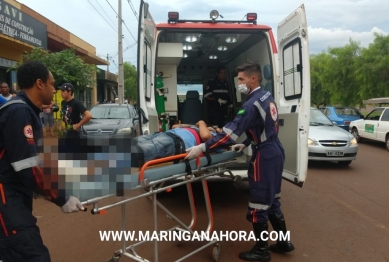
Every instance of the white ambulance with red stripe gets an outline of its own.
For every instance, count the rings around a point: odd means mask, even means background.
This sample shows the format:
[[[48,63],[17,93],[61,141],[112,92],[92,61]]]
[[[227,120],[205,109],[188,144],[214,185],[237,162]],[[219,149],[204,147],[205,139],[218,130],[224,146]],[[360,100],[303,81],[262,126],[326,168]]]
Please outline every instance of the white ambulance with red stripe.
[[[226,120],[232,120],[245,100],[245,96],[236,90],[237,76],[236,67],[248,61],[258,62],[262,69],[262,78],[261,87],[271,92],[277,102],[280,128],[279,136],[286,152],[286,157],[283,178],[301,187],[306,179],[308,162],[308,140],[310,105],[310,71],[307,23],[304,5],[302,5],[279,23],[277,30],[277,42],[273,34],[272,28],[263,23],[256,13],[248,13],[245,20],[228,20],[220,18],[218,11],[214,10],[204,16],[205,20],[189,20],[182,18],[178,12],[167,12],[166,23],[155,24],[149,10],[149,5],[142,0],[139,15],[138,46],[138,105],[142,116],[141,134],[149,134],[160,130],[161,119],[157,112],[156,97],[157,75],[163,72],[164,80],[165,112],[170,124],[180,122],[183,114],[201,112],[201,119],[206,121],[207,114],[202,95],[208,81],[215,77],[215,70],[218,65],[224,65],[227,69],[227,81],[234,108],[226,113]],[[229,167],[236,175],[246,175],[250,150],[246,150],[244,157]],[[198,98],[201,102],[201,107],[197,102],[188,107],[190,98],[196,100],[196,93],[192,91],[182,104],[179,87],[200,86]],[[239,141],[246,139],[243,134]]]

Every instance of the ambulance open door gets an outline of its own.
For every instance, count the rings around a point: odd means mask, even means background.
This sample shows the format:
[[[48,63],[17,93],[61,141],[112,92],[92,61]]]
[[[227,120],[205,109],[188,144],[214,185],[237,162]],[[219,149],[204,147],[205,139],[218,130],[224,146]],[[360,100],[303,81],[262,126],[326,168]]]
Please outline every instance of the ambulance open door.
[[[277,32],[279,65],[279,77],[275,96],[278,104],[279,124],[279,136],[285,150],[285,162],[283,178],[301,187],[302,187],[307,176],[308,162],[308,140],[310,109],[310,64],[308,35],[305,10],[304,5],[301,6],[281,22],[279,23]]]
[[[156,25],[149,11],[149,4],[141,0],[140,6],[138,30],[137,71],[138,97],[137,101],[138,111],[141,121],[141,134],[146,135],[158,131],[158,115],[156,110],[155,97],[155,70],[156,48]]]

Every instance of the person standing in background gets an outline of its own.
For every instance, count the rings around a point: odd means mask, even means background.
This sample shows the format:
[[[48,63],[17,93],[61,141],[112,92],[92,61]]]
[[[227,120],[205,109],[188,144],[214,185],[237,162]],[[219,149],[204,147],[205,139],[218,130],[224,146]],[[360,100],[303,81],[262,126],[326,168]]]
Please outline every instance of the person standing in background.
[[[50,105],[42,105],[43,126],[43,134],[45,138],[46,136],[47,128],[49,128],[51,136],[54,136],[54,119],[53,108],[55,104],[53,100]]]
[[[217,78],[209,80],[205,89],[204,94],[204,99],[206,102],[209,120],[208,118],[208,125],[216,125],[221,128],[224,125],[225,115],[227,111],[227,107],[233,107],[230,96],[229,92],[229,88],[226,79],[227,72],[225,67],[221,65],[217,67],[216,72]]]
[[[1,92],[0,96],[6,99],[6,100],[10,100],[14,95],[11,94],[10,91],[9,85],[5,82],[3,82],[2,84],[1,82],[0,89],[0,94]]]

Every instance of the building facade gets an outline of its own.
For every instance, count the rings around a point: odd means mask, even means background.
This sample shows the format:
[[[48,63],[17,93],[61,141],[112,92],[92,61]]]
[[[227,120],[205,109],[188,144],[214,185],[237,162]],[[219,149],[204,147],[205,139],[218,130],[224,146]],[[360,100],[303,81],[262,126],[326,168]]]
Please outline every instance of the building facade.
[[[76,50],[76,54],[83,59],[86,63],[96,65],[109,65],[109,62],[97,56],[95,47],[94,47],[36,12],[28,7],[14,0],[0,0],[0,82],[7,82],[12,90],[17,92],[16,72],[9,68],[23,62],[23,54],[30,51],[36,47],[42,48],[51,52],[58,52],[67,49],[72,48]],[[76,92],[75,97],[82,101],[88,108],[97,102],[97,86],[89,87],[83,92]]]

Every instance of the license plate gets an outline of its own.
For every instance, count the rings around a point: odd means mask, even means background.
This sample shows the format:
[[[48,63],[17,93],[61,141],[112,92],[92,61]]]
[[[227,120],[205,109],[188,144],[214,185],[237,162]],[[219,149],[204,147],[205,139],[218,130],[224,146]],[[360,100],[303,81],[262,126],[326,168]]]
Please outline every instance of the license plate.
[[[327,151],[326,154],[328,156],[343,156],[344,154],[344,152],[342,151]]]

